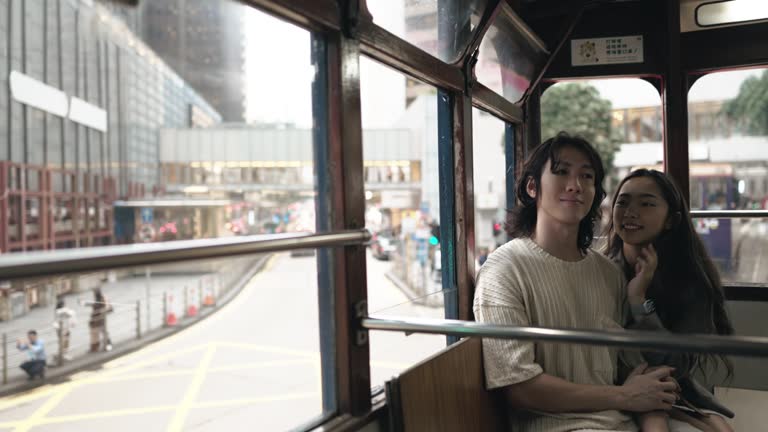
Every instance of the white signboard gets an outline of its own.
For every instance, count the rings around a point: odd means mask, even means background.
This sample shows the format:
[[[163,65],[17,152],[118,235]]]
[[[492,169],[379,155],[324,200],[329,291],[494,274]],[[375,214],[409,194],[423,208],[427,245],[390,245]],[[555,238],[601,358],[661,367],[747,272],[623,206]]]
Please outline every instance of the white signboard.
[[[35,79],[16,71],[11,71],[10,76],[10,87],[12,96],[16,101],[61,117],[66,117],[69,107],[67,97],[65,93],[55,88]]]
[[[71,99],[69,114],[69,118],[73,121],[102,132],[107,132],[107,115],[106,111],[81,99],[72,96]]]
[[[381,193],[381,207],[391,209],[395,208],[404,209],[408,209],[415,208],[414,195],[412,191],[384,190]]]
[[[477,210],[495,209],[499,207],[499,195],[492,193],[481,193],[476,195],[475,206]]]
[[[641,63],[644,61],[643,50],[643,35],[634,35],[632,36],[618,36],[606,38],[576,39],[571,40],[571,62],[572,66],[590,66],[608,64]]]

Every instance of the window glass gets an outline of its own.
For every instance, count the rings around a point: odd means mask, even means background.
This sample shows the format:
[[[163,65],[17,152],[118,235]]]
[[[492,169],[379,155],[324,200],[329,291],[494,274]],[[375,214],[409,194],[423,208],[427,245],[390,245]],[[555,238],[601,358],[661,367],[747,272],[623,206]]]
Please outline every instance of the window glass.
[[[768,105],[768,74],[764,68],[707,74],[697,80],[689,91],[689,119],[690,195],[692,210],[763,210],[768,208],[768,171],[765,165],[768,155],[768,124],[763,113]],[[767,274],[763,271],[764,247],[766,224],[765,219],[709,218],[696,220],[696,227],[726,282],[765,282]]]
[[[439,220],[437,95],[434,88],[421,83],[421,93],[409,103],[406,96],[406,76],[364,57],[360,61],[366,207],[366,226],[374,235],[367,252],[368,304],[370,315],[444,318],[439,233]],[[446,340],[444,336],[420,335],[407,336],[396,332],[370,332],[372,386],[381,385],[394,374],[444,347]]]
[[[5,46],[0,62],[0,171],[3,201],[0,205],[0,252],[4,257],[45,249],[71,255],[95,246],[150,243],[315,230],[315,182],[313,147],[312,88],[317,69],[311,52],[323,43],[306,31],[232,0],[127,2],[19,0],[0,2],[0,34]],[[33,328],[45,339],[49,364],[56,365],[60,354],[64,367],[48,369],[48,378],[67,377],[76,365],[102,365],[109,357],[118,356],[101,371],[52,380],[33,402],[47,405],[45,416],[35,415],[27,405],[0,400],[5,420],[23,429],[58,423],[66,430],[102,429],[123,420],[136,430],[145,425],[165,424],[169,430],[191,430],[204,426],[213,430],[234,430],[253,423],[261,430],[286,430],[335,410],[332,358],[320,354],[335,352],[326,328],[333,326],[328,294],[319,295],[316,250],[276,254],[16,281],[0,281],[0,332],[6,336],[8,382],[0,390],[25,387],[26,379],[19,366],[30,353],[17,350],[15,342]],[[106,320],[112,351],[104,353],[106,337],[93,346],[91,307],[94,289],[101,289],[114,304]],[[52,319],[58,299],[78,314],[68,352],[59,353],[60,338]],[[216,315],[193,327],[188,325],[213,310]],[[181,328],[173,339],[160,339]],[[122,355],[147,345],[128,358]]]
[[[475,254],[477,261],[477,268],[483,264],[487,255],[497,247],[506,242],[507,238],[504,228],[507,217],[506,192],[506,175],[513,176],[513,167],[507,167],[505,152],[505,132],[506,126],[503,121],[477,108],[473,108],[472,130],[473,134],[473,160],[475,204],[474,222],[475,226]]]
[[[543,65],[546,59],[545,48],[524,35],[529,31],[522,30],[524,25],[514,14],[508,6],[504,5],[502,10],[484,36],[479,49],[479,56],[475,71],[478,81],[513,103],[520,100]]]
[[[47,357],[46,379],[55,379],[59,369],[92,362],[91,358],[106,357],[104,366],[75,374],[69,380],[40,387],[31,398],[1,397],[4,425],[54,425],[63,430],[93,430],[118,421],[133,428],[160,425],[172,430],[188,430],[203,427],[212,430],[237,430],[245,423],[258,425],[260,430],[289,430],[322,414],[321,361],[318,333],[318,291],[314,249],[311,256],[283,253],[134,268],[124,268],[95,273],[71,275],[53,280],[13,280],[9,314],[1,324],[7,355],[7,388],[27,383],[27,373],[20,366],[31,359],[27,331],[34,329]],[[45,416],[36,418],[34,411],[44,404],[49,407]],[[97,297],[95,291],[82,286],[97,287],[104,297]],[[24,366],[36,374],[33,382],[41,380],[32,366]],[[285,298],[291,298],[291,308],[285,308]],[[173,337],[161,337],[181,328]]]
[[[144,2],[134,7],[104,2],[11,2],[2,12],[9,13],[10,27],[1,27],[12,48],[2,63],[0,98],[7,114],[0,121],[0,157],[3,162],[0,174],[6,178],[10,225],[0,227],[0,239],[7,231],[9,240],[0,245],[0,252],[10,252],[234,236],[247,234],[314,231],[314,184],[312,143],[311,92],[314,70],[310,60],[310,33],[272,19],[230,0],[218,0],[205,7],[207,21],[192,7],[179,16],[169,13],[172,3]],[[23,195],[36,195],[55,192],[50,206],[19,199]],[[265,68],[259,58],[280,57],[281,67]],[[278,45],[265,36],[271,31],[285,36]],[[27,220],[22,215],[39,214]]]
[[[596,231],[596,238],[601,236],[611,214],[611,201],[620,181],[633,170],[642,167],[663,170],[662,119],[661,102],[659,94],[651,84],[643,80],[634,78],[572,81],[556,83],[544,92],[541,99],[542,141],[550,138],[562,131],[583,137],[598,150],[606,170],[604,185],[607,195],[603,205],[603,221]]]
[[[488,0],[439,0],[366,0],[367,6],[373,18],[374,23],[432,55],[446,62],[454,62],[463,52],[476,29]]]

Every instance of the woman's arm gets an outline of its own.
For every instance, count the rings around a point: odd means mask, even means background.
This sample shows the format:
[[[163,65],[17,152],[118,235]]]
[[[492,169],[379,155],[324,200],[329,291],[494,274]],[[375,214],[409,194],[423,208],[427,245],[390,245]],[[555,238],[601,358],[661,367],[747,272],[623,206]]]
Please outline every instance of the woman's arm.
[[[641,432],[669,432],[669,415],[667,412],[659,411],[650,411],[652,412],[642,413],[637,416],[638,423]]]
[[[669,332],[655,311],[649,308],[646,295],[648,289],[652,282],[658,262],[658,258],[654,248],[650,245],[641,250],[634,269],[635,275],[627,285],[627,296],[630,312],[630,318],[626,328],[634,330],[660,331]],[[686,353],[653,352],[641,352],[650,366],[666,365],[675,367],[678,373],[686,374],[692,366],[691,356]]]

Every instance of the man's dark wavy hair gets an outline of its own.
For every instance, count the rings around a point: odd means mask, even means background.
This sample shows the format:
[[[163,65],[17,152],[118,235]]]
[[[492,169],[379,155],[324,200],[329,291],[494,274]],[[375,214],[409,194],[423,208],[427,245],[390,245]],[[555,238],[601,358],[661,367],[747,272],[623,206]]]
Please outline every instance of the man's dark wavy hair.
[[[537,200],[528,195],[526,188],[529,178],[534,180],[538,198],[540,189],[542,173],[547,161],[550,161],[550,169],[554,170],[559,162],[558,157],[561,150],[566,147],[571,147],[581,152],[586,156],[595,172],[594,182],[595,186],[595,195],[589,212],[580,223],[577,240],[577,246],[582,253],[586,253],[593,240],[596,222],[600,220],[601,214],[600,205],[606,195],[603,185],[605,173],[602,161],[599,155],[589,142],[580,137],[570,135],[565,132],[560,132],[555,136],[545,141],[534,149],[524,164],[522,173],[518,176],[515,189],[518,203],[509,213],[506,230],[511,238],[529,237],[534,233],[537,221]]]

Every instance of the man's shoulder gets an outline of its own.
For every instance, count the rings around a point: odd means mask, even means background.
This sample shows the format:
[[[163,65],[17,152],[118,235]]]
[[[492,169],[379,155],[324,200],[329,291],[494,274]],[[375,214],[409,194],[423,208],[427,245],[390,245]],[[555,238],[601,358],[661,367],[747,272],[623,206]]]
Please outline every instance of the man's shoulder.
[[[601,272],[608,275],[620,277],[621,273],[621,269],[618,263],[601,253],[590,248],[588,252],[592,257],[592,261],[594,266]]]
[[[529,245],[530,240],[526,238],[515,238],[498,247],[488,256],[487,260],[496,259],[512,260],[516,257],[526,256],[531,255],[531,249]]]

